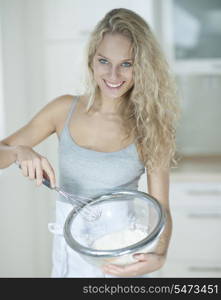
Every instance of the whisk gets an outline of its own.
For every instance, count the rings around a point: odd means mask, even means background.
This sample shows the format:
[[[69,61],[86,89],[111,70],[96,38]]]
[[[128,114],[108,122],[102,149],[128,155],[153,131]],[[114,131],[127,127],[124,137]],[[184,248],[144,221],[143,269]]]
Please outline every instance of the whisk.
[[[93,198],[68,193],[59,187],[58,186],[52,187],[49,180],[45,178],[43,178],[42,183],[49,188],[56,191],[66,199],[67,199],[70,204],[75,204],[74,209],[77,212],[79,212],[85,220],[89,221],[89,222],[97,220],[101,215],[101,210],[98,209],[90,206],[87,204],[91,203],[92,199]],[[21,167],[17,161],[16,162],[20,169]]]
[[[56,187],[51,187],[50,182],[49,180],[44,178],[42,182],[44,185],[51,189],[56,191],[57,192],[69,201],[72,205],[75,204],[77,205],[73,208],[78,212],[88,221],[94,221],[98,219],[101,215],[101,210],[99,210],[96,208],[91,207],[87,205],[88,203],[92,201],[92,198],[68,193],[59,187],[55,186]]]

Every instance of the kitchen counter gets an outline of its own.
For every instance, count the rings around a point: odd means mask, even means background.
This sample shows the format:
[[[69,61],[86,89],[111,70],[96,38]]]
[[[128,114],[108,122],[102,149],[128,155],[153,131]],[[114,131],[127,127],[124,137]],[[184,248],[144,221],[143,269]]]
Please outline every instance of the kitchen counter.
[[[176,167],[171,169],[171,179],[176,181],[177,180],[194,180],[199,179],[203,181],[204,180],[209,180],[220,181],[221,183],[221,156],[190,156],[188,157],[186,156],[181,158]]]

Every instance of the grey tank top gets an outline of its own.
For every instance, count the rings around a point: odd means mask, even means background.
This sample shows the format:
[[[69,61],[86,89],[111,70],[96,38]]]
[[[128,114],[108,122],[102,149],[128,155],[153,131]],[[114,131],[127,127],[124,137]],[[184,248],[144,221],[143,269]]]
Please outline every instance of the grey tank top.
[[[121,150],[113,152],[101,152],[85,148],[76,144],[70,133],[69,128],[70,121],[73,115],[79,96],[74,98],[70,110],[65,121],[65,123],[59,138],[58,156],[59,162],[59,185],[64,191],[78,195],[84,195],[88,197],[92,197],[118,189],[126,190],[124,189],[137,190],[138,188],[138,183],[141,176],[145,171],[144,165],[139,159],[137,150],[135,144],[131,144]],[[59,196],[58,200],[60,201],[67,202],[66,198]]]

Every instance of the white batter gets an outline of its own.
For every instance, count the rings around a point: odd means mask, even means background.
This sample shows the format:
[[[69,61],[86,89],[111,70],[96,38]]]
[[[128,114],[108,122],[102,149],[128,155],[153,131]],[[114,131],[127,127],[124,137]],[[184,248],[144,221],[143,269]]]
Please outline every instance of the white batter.
[[[92,248],[94,248],[98,250],[111,250],[126,247],[133,244],[138,242],[143,239],[148,235],[144,232],[139,229],[124,229],[124,230],[108,234],[98,239],[93,243]]]

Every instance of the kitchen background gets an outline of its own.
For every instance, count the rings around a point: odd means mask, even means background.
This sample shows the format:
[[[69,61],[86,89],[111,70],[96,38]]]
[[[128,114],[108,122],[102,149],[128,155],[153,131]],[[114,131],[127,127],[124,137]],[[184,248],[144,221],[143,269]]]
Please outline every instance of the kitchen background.
[[[165,267],[152,275],[160,277],[221,277],[221,139],[220,134],[221,120],[220,116],[221,110],[221,0],[114,0],[110,1],[98,0],[0,0],[0,140],[23,126],[48,102],[62,94],[80,94],[83,88],[82,81],[84,70],[83,60],[84,48],[90,31],[106,12],[113,8],[124,7],[134,10],[148,21],[165,52],[172,69],[176,77],[182,110],[182,115],[178,127],[177,137],[178,153],[182,156],[177,168],[172,170],[170,194],[171,208],[174,222],[171,242]],[[50,277],[52,235],[48,232],[47,224],[54,219],[54,204],[55,196],[53,192],[43,187],[37,188],[34,183],[21,176],[17,166],[13,165],[8,168],[0,171],[0,277]],[[57,140],[55,134],[34,149],[47,157],[55,169],[58,178],[57,159]],[[146,191],[146,176],[140,179],[140,190]]]

